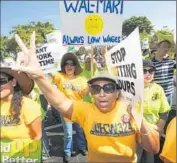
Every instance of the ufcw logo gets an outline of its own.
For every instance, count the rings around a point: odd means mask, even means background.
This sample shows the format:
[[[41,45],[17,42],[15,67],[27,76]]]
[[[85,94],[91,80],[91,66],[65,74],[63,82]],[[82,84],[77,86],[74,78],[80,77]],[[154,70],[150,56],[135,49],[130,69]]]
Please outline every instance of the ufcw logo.
[[[127,123],[123,122],[122,123],[120,122],[116,123],[108,124],[97,123],[95,122],[92,127],[92,130],[90,132],[91,134],[101,136],[110,136],[114,137],[125,136],[130,135],[135,133],[134,127],[133,129],[130,122]]]

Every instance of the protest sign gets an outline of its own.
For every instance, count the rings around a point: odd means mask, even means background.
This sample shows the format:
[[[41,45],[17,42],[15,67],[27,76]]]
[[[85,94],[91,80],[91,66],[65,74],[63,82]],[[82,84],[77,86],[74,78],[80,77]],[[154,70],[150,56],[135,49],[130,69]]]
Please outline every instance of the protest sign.
[[[142,50],[149,49],[149,39],[148,38],[144,38],[142,41],[141,48],[142,46]]]
[[[61,21],[62,41],[63,45],[105,45],[116,44],[120,42],[120,38],[122,34],[123,10],[123,0],[97,0],[93,1],[89,0],[82,0],[76,1],[72,0],[68,1],[69,0],[64,0],[59,2],[60,8]]]
[[[106,57],[106,61],[109,72],[117,79],[117,82],[121,90],[121,94],[123,99],[131,103],[134,108],[137,107],[137,104],[141,104],[139,106],[140,110],[137,111],[141,114],[142,114],[143,103],[144,87],[144,81],[143,68],[141,50],[139,32],[138,28],[136,28],[126,39],[122,41],[107,52],[105,56]]]
[[[55,31],[46,35],[47,41],[49,43],[55,43],[59,45],[60,46],[62,46],[62,35],[60,31],[58,30]]]
[[[3,163],[7,162],[11,163],[18,162],[26,162],[37,163],[41,162],[41,141],[39,140],[29,140],[25,139],[13,140],[5,140],[1,139],[1,143],[0,145],[1,149],[1,153],[0,162],[4,162]]]
[[[37,48],[36,49],[37,58],[42,69],[45,74],[55,72],[61,70],[61,65],[60,67],[61,59],[63,55],[66,51],[62,48],[60,48],[62,47],[58,45],[60,44],[52,43],[47,43]]]

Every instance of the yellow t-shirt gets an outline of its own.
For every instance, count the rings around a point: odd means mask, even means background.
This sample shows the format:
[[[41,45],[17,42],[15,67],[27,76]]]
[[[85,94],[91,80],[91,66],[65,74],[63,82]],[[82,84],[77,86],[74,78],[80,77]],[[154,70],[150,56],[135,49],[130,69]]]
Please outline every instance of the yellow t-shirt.
[[[169,105],[163,89],[161,86],[155,83],[151,83],[150,87],[146,88],[145,87],[144,94],[144,116],[147,121],[151,124],[155,125],[159,119],[159,113],[163,113],[167,112],[171,109]]]
[[[127,104],[121,101],[117,101],[116,106],[111,111],[107,113],[103,113],[99,111],[94,104],[89,103],[80,101],[74,101],[73,106],[72,121],[79,123],[82,127],[84,131],[88,144],[88,162],[124,162],[129,163],[136,162],[137,158],[136,153],[136,136],[138,136],[137,129],[133,121],[127,111]]]
[[[163,161],[166,160],[169,162],[171,162],[176,163],[177,159],[176,161],[176,117],[172,119],[167,128],[166,134],[165,141],[162,151],[162,154],[161,152],[160,157]]]
[[[10,107],[11,103],[9,102],[0,101],[0,114],[1,132],[1,139],[31,139],[31,135],[30,135],[28,126],[27,125],[31,124],[34,120],[41,116],[41,109],[39,104],[30,99],[26,97],[23,97],[22,104],[22,106],[20,116],[20,122],[18,123],[14,120],[12,115],[10,112]]]
[[[83,100],[82,90],[83,92],[88,86],[86,78],[82,76],[76,76],[76,78],[71,80],[72,79],[69,79],[64,73],[60,73],[58,72],[53,75],[53,82],[56,83],[57,86],[59,90],[63,92],[69,99],[78,100]]]

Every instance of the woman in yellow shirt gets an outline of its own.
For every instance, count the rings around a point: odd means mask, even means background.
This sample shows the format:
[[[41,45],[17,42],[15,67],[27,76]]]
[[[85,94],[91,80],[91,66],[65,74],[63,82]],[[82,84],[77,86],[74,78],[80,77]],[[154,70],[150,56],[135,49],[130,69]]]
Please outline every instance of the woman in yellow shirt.
[[[136,140],[140,141],[143,148],[149,152],[157,153],[159,150],[159,133],[153,128],[149,125],[147,121],[143,118],[141,126],[140,131],[138,131],[135,124],[134,117],[138,118],[135,109],[130,109],[126,103],[117,98],[119,97],[120,91],[115,79],[108,73],[102,73],[88,81],[90,89],[94,99],[94,104],[86,102],[75,100],[70,99],[62,92],[53,88],[53,87],[50,83],[45,77],[39,68],[35,52],[35,32],[32,36],[31,48],[30,52],[26,52],[25,56],[30,58],[27,63],[23,66],[18,66],[14,67],[15,70],[25,72],[33,79],[34,79],[42,91],[49,102],[65,117],[71,120],[80,124],[83,128],[87,139],[88,147],[88,162],[121,162],[132,163],[137,161],[136,150]],[[20,38],[16,34],[16,39],[18,44],[24,52],[24,47],[26,47]]]
[[[169,105],[163,89],[161,86],[153,82],[152,83],[154,76],[155,71],[155,67],[153,64],[150,60],[143,60],[144,81],[144,107],[143,114],[148,123],[150,123],[159,133],[161,136],[163,133],[164,127],[166,122],[168,118],[168,113],[170,110],[171,109]],[[144,163],[149,162],[154,163],[154,154],[152,153],[150,153],[142,149],[141,145],[137,150],[138,158],[138,163]]]
[[[86,78],[80,75],[82,71],[78,59],[76,55],[72,53],[67,53],[62,57],[61,64],[61,72],[58,72],[52,75],[53,82],[57,85],[58,89],[64,93],[69,99],[75,100],[82,101],[84,96],[88,94],[88,86]],[[76,142],[79,150],[83,155],[87,154],[85,137],[82,129],[78,123],[73,123],[65,118],[63,120],[63,116],[61,114],[62,123],[63,121],[64,133],[64,162],[68,162],[72,153],[73,148],[72,133],[73,133],[72,128],[72,124],[76,131]]]
[[[0,120],[1,126],[1,139],[8,139],[12,140],[17,139],[27,139],[40,140],[41,138],[41,114],[40,105],[39,105],[35,102],[29,98],[24,96],[29,94],[33,88],[34,84],[33,80],[32,80],[24,73],[20,73],[20,74],[10,68],[9,69],[9,64],[7,60],[6,60],[1,64],[0,73],[0,94],[1,92],[0,101],[0,116],[1,122]]]

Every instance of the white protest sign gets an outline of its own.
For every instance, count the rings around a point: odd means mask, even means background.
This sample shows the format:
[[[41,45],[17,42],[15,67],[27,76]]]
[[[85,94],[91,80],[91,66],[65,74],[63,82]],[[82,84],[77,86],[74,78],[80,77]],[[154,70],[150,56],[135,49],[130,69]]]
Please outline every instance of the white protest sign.
[[[148,38],[144,38],[142,41],[142,50],[149,49],[149,39]]]
[[[62,41],[63,45],[105,45],[116,44],[120,42],[120,37],[122,36],[123,10],[123,0],[93,0],[95,1],[87,0],[76,0],[78,1],[70,0],[64,0],[59,2],[60,8],[61,21]]]
[[[140,42],[139,31],[137,27],[126,39],[122,41],[107,52],[105,56],[106,57],[106,61],[109,72],[117,79],[117,82],[121,90],[121,92],[122,98],[132,104],[133,107],[137,107],[137,104],[141,104],[142,108],[138,112],[142,115],[143,106],[144,90],[144,82],[143,67]],[[139,124],[140,126],[140,121]]]
[[[47,41],[49,43],[55,43],[59,45],[60,46],[62,46],[62,35],[60,31],[58,30],[56,31],[55,31],[46,35]]]
[[[43,71],[45,74],[55,72],[61,70],[61,65],[60,67],[61,63],[60,65],[61,61],[61,59],[64,53],[66,53],[66,51],[57,44],[55,43],[47,43],[37,48],[36,49],[37,58]]]

